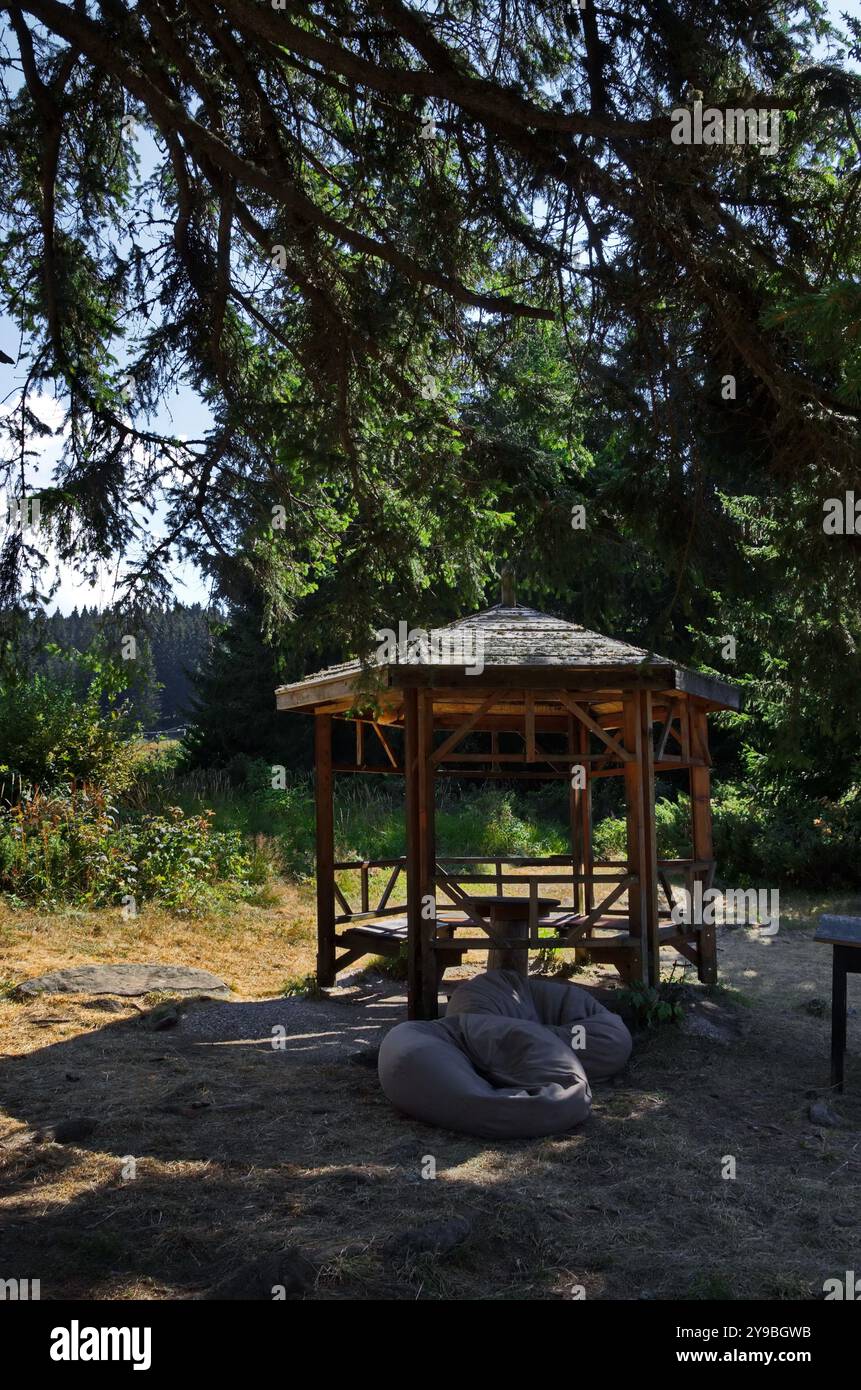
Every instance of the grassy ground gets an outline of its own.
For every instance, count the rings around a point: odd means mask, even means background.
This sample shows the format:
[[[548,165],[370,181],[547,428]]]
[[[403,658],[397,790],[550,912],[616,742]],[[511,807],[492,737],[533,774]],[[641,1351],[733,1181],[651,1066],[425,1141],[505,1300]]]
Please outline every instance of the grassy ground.
[[[859,900],[798,898],[784,905],[784,923],[776,939],[742,928],[719,934],[723,1004],[743,1027],[729,1047],[687,1036],[674,1026],[638,1037],[630,1068],[617,1084],[597,1089],[593,1119],[581,1130],[557,1139],[496,1144],[429,1129],[396,1114],[382,1096],[372,1067],[284,1056],[265,1045],[192,1046],[179,1032],[151,1030],[151,1001],[54,998],[0,1003],[0,1161],[2,1165],[3,1277],[41,1278],[43,1297],[188,1298],[204,1293],[246,1262],[296,1246],[313,1262],[313,1298],[573,1298],[581,1286],[588,1298],[821,1298],[823,1279],[860,1266],[861,1026],[850,1018],[850,1062],[840,1128],[820,1128],[808,1119],[810,1100],[827,1095],[828,1023],[816,1001],[829,995],[829,951],[813,943],[811,914],[825,907],[859,911]],[[304,974],[313,963],[311,888],[283,888],[269,908],[243,907],[229,917],[184,922],[153,910],[130,924],[112,912],[0,915],[1,974],[12,981],[54,966],[110,959],[184,962],[212,969],[246,997],[278,994],[286,977]],[[385,1243],[404,1229],[456,1216],[469,1220],[470,1237],[447,1254],[400,1255]],[[70,1115],[93,1115],[99,1127],[90,1137],[65,1145],[38,1141],[39,1127]],[[369,1016],[368,991],[356,990],[344,1010],[354,1025]],[[595,967],[577,978],[581,984],[611,986],[614,972]],[[436,1161],[437,1180],[422,1179],[427,1154]],[[720,1177],[729,1155],[737,1160],[736,1180]]]

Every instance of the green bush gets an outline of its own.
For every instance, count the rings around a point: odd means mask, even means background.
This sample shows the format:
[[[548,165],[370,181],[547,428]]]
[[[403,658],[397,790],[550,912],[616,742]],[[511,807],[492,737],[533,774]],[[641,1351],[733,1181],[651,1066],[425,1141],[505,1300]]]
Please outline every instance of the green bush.
[[[765,802],[754,794],[732,786],[723,786],[716,794],[713,808],[715,849],[722,879],[743,881],[751,879],[772,885],[787,885],[834,889],[858,887],[861,882],[861,796],[855,787],[838,800],[783,800],[777,804]]]
[[[689,857],[691,850],[691,836],[689,796],[682,795],[676,800],[665,797],[657,799],[655,809],[657,850],[660,858]],[[599,822],[593,829],[593,846],[596,859],[624,859],[627,852],[627,838],[625,817],[609,816]]]
[[[181,911],[200,910],[220,904],[228,890],[242,895],[248,892],[254,875],[239,832],[213,830],[212,811],[189,817],[178,808],[123,823],[104,790],[85,787],[62,789],[49,794],[29,789],[17,804],[0,806],[0,890],[17,901],[51,907],[65,902],[96,907],[118,905],[131,896],[138,905],[151,900]]]
[[[77,780],[119,791],[130,783],[134,773],[136,728],[121,697],[126,682],[120,669],[97,653],[78,657],[78,664],[90,674],[86,689],[71,676],[65,680],[39,673],[0,682],[0,799],[13,800],[23,785],[50,788]]]
[[[714,849],[720,883],[839,889],[861,885],[861,794],[856,787],[838,801],[806,799],[771,801],[748,789],[729,783],[715,785],[712,802]],[[690,805],[686,795],[674,801],[664,797],[656,803],[657,852],[661,858],[687,857],[691,852]],[[626,851],[626,830],[624,818],[607,817],[594,828],[595,858],[624,858]]]

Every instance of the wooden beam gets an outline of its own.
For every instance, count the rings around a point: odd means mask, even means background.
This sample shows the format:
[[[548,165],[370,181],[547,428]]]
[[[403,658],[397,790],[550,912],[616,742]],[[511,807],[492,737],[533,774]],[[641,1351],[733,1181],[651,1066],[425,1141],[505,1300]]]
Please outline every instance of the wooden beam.
[[[588,914],[595,905],[594,885],[591,879],[594,869],[594,854],[592,838],[592,773],[587,763],[586,785],[580,803],[582,857],[582,871],[587,878],[584,890],[584,909]],[[588,731],[585,726],[579,725],[579,757],[583,757],[588,752],[589,740]]]
[[[654,761],[660,762],[664,755],[668,738],[673,720],[676,716],[675,706],[671,705],[667,713],[665,722],[660,734],[658,742],[654,754]],[[677,741],[681,747],[680,740]]]
[[[373,722],[372,726],[377,737],[387,756],[392,767],[398,769],[398,765],[397,760],[380,726],[377,722]]]
[[[404,709],[405,737],[405,791],[408,971],[408,1018],[422,1018],[422,1012],[421,883],[418,764],[419,737],[418,704],[418,690],[411,690],[406,693]]]
[[[574,700],[565,691],[559,691],[560,702],[583,724],[602,741],[611,752],[623,762],[631,761],[633,755],[627,748],[623,747]]]
[[[532,689],[525,691],[524,698],[524,727],[525,761],[533,764],[536,760],[535,715],[535,695]]]
[[[710,793],[711,775],[709,766],[697,766],[690,769],[691,810],[693,846],[692,850],[693,860],[713,860],[714,853]],[[698,930],[698,978],[704,983],[715,983],[717,979],[717,961],[715,924],[703,924]],[[708,748],[707,714],[703,709],[691,708],[691,730],[692,740],[707,756]],[[707,883],[708,879],[700,870],[695,874]]]
[[[275,692],[277,709],[282,710],[307,708],[311,709],[325,701],[335,700],[353,697],[356,682],[360,674],[358,670],[345,676],[322,677],[318,682],[301,682],[278,688]]]
[[[583,726],[575,722],[574,717],[570,714],[567,721],[568,743],[571,754],[569,770],[569,831],[572,854],[572,878],[573,900],[575,911],[582,913],[584,909],[583,887],[577,880],[583,872],[583,856],[581,806],[582,789],[574,786],[574,768],[576,764],[575,750],[578,732]]]
[[[420,940],[421,1017],[434,1020],[438,1015],[439,978],[433,949],[437,933],[436,912],[435,799],[433,732],[434,723],[432,694],[422,691],[418,695],[417,774],[418,790],[419,863],[422,903],[421,907]],[[433,909],[432,914],[428,911],[429,903]]]
[[[534,666],[486,666],[480,675],[467,675],[462,667],[413,665],[388,668],[390,687],[406,690],[411,687],[421,686],[439,691],[468,689],[475,692],[488,687],[523,690],[530,689],[538,690],[558,689],[561,681],[570,682],[570,688],[585,692],[600,690],[620,695],[625,691],[644,688],[663,690],[675,688],[675,668],[665,663],[652,666],[568,668],[543,664]]]
[[[497,690],[493,690],[481,702],[470,716],[460,724],[458,728],[454,731],[432,755],[432,761],[435,767],[455,748],[472,729],[481,717],[489,711],[499,693]]]
[[[315,716],[315,813],[317,940],[317,980],[321,988],[334,985],[336,975],[333,778],[332,771],[332,715]]]
[[[378,904],[377,911],[381,912],[385,909],[397,879],[401,871],[402,864],[396,864],[392,870],[391,875],[385,887]]]

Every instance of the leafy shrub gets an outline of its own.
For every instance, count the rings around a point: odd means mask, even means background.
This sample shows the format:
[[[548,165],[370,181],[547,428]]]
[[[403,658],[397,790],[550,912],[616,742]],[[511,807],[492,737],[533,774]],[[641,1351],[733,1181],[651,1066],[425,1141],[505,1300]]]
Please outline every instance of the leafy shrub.
[[[244,894],[250,885],[250,862],[238,831],[214,831],[211,812],[188,817],[178,808],[169,808],[164,815],[143,816],[140,820],[121,824],[118,812],[103,789],[71,787],[48,794],[31,788],[15,805],[0,805],[0,889],[18,901],[53,906],[65,901],[90,906],[109,906],[131,896],[139,904],[151,899],[180,910],[198,910],[221,902],[226,884]]]
[[[619,991],[619,1002],[630,1009],[637,1025],[651,1029],[662,1024],[680,1022],[684,1015],[683,1003],[685,988],[683,983],[670,980],[661,982],[657,987],[638,982]]]
[[[724,883],[839,889],[861,885],[861,793],[857,787],[838,800],[808,798],[769,800],[751,789],[724,782],[715,786],[712,802],[714,847],[719,880]],[[691,851],[690,807],[687,795],[674,800],[663,798],[656,803],[657,852],[661,858],[687,857]],[[595,826],[593,838],[596,858],[624,858],[626,853],[626,830],[624,818],[608,817]]]
[[[238,831],[215,831],[212,826],[213,810],[187,817],[179,807],[170,807],[165,815],[144,817],[141,823],[123,826],[117,834],[134,866],[133,883],[137,883],[137,893],[132,886],[129,890],[142,901],[153,899],[175,908],[206,907],[218,896],[212,892],[216,884],[227,882],[241,885],[247,881],[251,864]]]
[[[715,849],[723,879],[752,880],[773,885],[787,884],[815,888],[857,887],[861,882],[861,795],[857,786],[837,800],[784,799],[777,803],[764,802],[758,795],[730,785],[719,789],[713,806]]]
[[[681,795],[676,800],[665,797],[657,799],[655,809],[657,850],[660,858],[689,857],[691,842],[690,811],[689,796]],[[593,828],[593,842],[595,857],[599,859],[624,859],[627,852],[627,833],[625,817],[607,816]]]
[[[119,791],[132,781],[136,754],[133,741],[136,728],[121,698],[126,680],[116,665],[95,652],[76,658],[91,677],[85,689],[73,680],[37,673],[0,683],[0,795],[10,801],[24,784],[48,788],[79,780]]]

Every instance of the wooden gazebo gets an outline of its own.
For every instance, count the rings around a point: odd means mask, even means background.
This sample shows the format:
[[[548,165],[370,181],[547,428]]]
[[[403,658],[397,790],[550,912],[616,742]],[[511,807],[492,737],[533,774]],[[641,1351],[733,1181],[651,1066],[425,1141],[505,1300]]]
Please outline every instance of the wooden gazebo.
[[[736,688],[633,646],[509,601],[430,633],[411,633],[375,664],[376,694],[372,709],[367,702],[368,672],[358,661],[333,667],[276,690],[277,708],[312,713],[315,719],[318,978],[322,986],[334,984],[337,972],[367,954],[396,954],[408,944],[410,1017],[436,1017],[441,972],[469,951],[488,951],[491,964],[524,967],[529,949],[570,947],[616,966],[624,979],[659,980],[661,947],[670,947],[697,966],[700,981],[717,978],[714,926],[676,925],[671,919],[674,885],[711,884],[714,875],[707,717],[711,710],[740,708]],[[560,778],[569,784],[571,853],[535,859],[514,856],[442,857],[435,850],[435,785],[438,777],[509,781]],[[406,856],[400,859],[335,862],[333,840],[334,773],[405,776]],[[654,790],[657,772],[684,774],[690,785],[692,841],[687,859],[659,860],[656,849]],[[618,776],[624,780],[628,850],[624,861],[595,861],[591,848],[591,784],[597,778]],[[333,761],[333,722],[347,719],[355,725],[355,761]],[[338,876],[350,874],[359,905],[351,905]],[[571,890],[571,903],[541,897],[546,889]],[[401,874],[405,877],[406,902],[394,901]],[[520,906],[508,901],[513,887]]]

